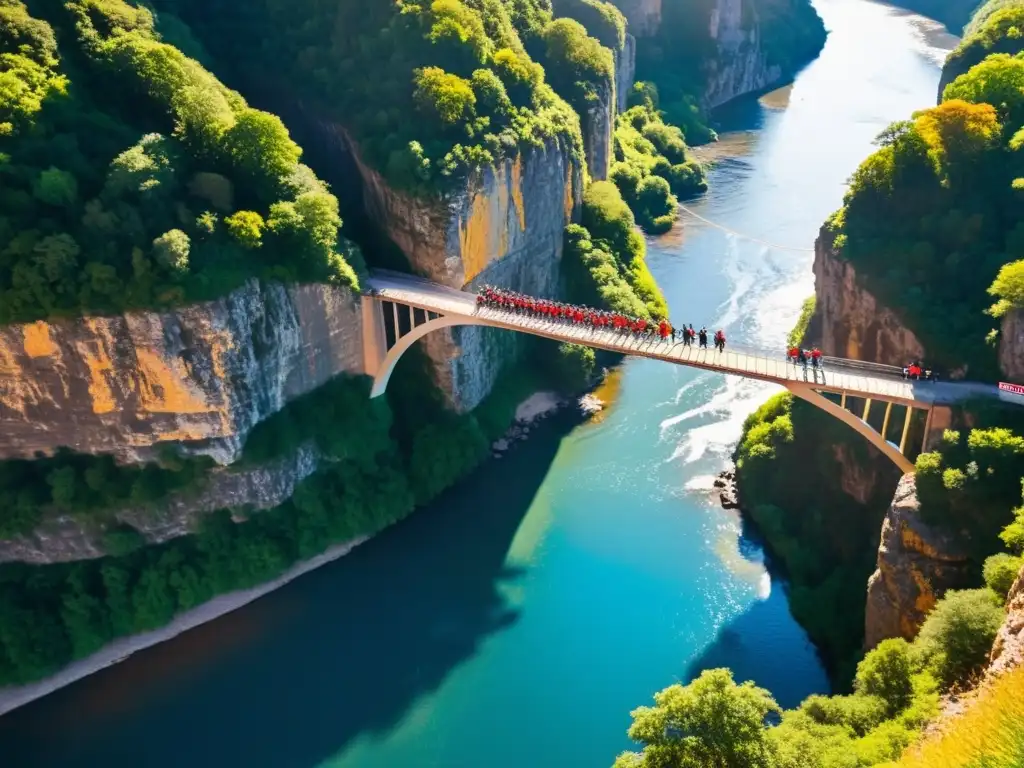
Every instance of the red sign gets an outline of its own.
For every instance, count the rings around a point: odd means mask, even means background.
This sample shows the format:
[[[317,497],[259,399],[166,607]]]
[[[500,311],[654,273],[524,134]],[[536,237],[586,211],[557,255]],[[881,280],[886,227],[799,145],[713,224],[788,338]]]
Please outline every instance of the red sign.
[[[999,389],[1008,392],[1015,394],[1024,395],[1024,386],[1020,385],[1007,383],[1003,382],[999,382]]]

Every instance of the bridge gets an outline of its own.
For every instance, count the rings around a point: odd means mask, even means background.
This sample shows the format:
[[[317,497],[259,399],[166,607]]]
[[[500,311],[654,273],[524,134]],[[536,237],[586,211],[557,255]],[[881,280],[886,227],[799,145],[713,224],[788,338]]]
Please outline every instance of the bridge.
[[[443,286],[411,275],[377,271],[367,281],[372,293],[362,297],[367,373],[374,377],[371,398],[383,395],[398,359],[417,341],[432,331],[459,326],[480,326],[498,328],[619,353],[775,383],[845,423],[869,440],[904,472],[913,472],[914,465],[907,453],[913,415],[919,411],[926,415],[921,451],[925,451],[931,437],[950,425],[950,404],[978,397],[998,397],[998,386],[973,382],[929,382],[902,379],[902,368],[839,358],[823,358],[822,369],[798,367],[787,361],[781,349],[774,357],[757,351],[727,348],[726,352],[623,334],[612,330],[573,325],[477,305],[475,294]],[[889,441],[892,406],[905,407],[898,443]],[[884,415],[879,430],[868,423],[874,403],[884,403]],[[855,399],[860,413],[851,412],[847,401]]]

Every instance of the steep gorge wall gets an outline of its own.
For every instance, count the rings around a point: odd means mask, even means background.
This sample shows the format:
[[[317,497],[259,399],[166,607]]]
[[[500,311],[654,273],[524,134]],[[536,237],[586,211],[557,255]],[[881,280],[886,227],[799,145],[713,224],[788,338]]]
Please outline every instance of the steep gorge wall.
[[[716,55],[707,61],[704,68],[706,79],[704,98],[705,107],[710,109],[721,105],[743,94],[760,91],[783,80],[783,71],[781,66],[769,63],[762,45],[762,32],[757,15],[748,0],[716,0],[711,11],[708,32],[716,47]]]
[[[614,0],[614,5],[620,9],[627,20],[630,32],[638,38],[654,36],[661,25],[662,9],[662,0]]]
[[[887,307],[883,305],[860,284],[854,265],[840,256],[834,247],[832,234],[824,227],[815,242],[815,255],[813,267],[816,299],[815,312],[811,322],[811,336],[825,354],[888,364],[903,365],[909,360],[926,356],[924,348],[913,332]]]
[[[473,173],[463,186],[439,199],[425,200],[391,188],[377,172],[362,162],[357,149],[338,126],[322,125],[347,145],[363,179],[365,207],[372,219],[404,252],[414,271],[444,285],[473,290],[487,283],[540,296],[559,296],[561,285],[560,269],[564,228],[578,215],[582,200],[583,170],[566,147],[550,143]],[[488,395],[503,367],[515,360],[523,346],[522,340],[500,330],[465,327],[429,334],[424,340],[425,349],[433,361],[436,380],[456,410],[464,412],[474,408]]]
[[[50,453],[62,446],[87,454],[111,453],[123,462],[153,459],[158,443],[179,442],[187,453],[209,455],[223,465],[235,461],[249,429],[292,399],[312,390],[340,372],[360,373],[364,370],[360,303],[350,291],[329,286],[264,284],[254,280],[221,299],[163,312],[133,312],[111,317],[92,317],[0,327],[0,458],[30,458],[37,452]]]

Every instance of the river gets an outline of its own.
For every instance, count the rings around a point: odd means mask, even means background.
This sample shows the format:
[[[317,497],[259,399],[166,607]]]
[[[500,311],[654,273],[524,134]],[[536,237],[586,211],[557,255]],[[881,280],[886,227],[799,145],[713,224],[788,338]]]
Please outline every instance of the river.
[[[813,648],[789,614],[783,586],[766,571],[761,551],[745,536],[738,516],[713,504],[710,482],[727,461],[745,417],[773,387],[639,359],[626,361],[607,388],[610,407],[591,423],[567,413],[546,422],[505,458],[490,463],[437,503],[337,561],[236,612],[0,718],[0,754],[5,767],[103,768],[242,766],[249,768],[602,768],[631,745],[625,734],[631,708],[648,703],[656,690],[713,666],[725,666],[771,690],[786,707],[829,686]],[[682,217],[684,226],[649,245],[649,261],[677,320],[722,327],[733,342],[778,349],[813,286],[810,249],[820,224],[840,204],[845,182],[885,125],[933,103],[942,57],[955,41],[931,21],[865,0],[818,0],[817,6],[831,32],[823,55],[800,74],[792,88],[726,108],[708,195],[690,207],[733,233]]]

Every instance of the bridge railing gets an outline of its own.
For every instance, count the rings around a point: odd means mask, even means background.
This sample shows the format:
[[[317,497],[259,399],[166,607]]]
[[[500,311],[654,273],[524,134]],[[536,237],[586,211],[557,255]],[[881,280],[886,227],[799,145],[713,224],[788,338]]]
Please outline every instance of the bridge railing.
[[[901,379],[903,375],[902,367],[829,356],[823,356],[822,367],[855,371],[880,377]],[[462,297],[475,296],[475,293],[434,283],[420,276],[388,270],[374,270],[375,274],[401,282],[413,287],[420,285],[427,287],[433,292],[441,292],[449,295]],[[785,345],[780,345],[776,355],[763,349],[756,349],[741,345],[729,344],[729,350],[762,360],[783,361],[788,362],[787,351]],[[560,325],[573,326],[555,321],[550,321],[552,325]],[[512,316],[523,317],[510,312]]]

